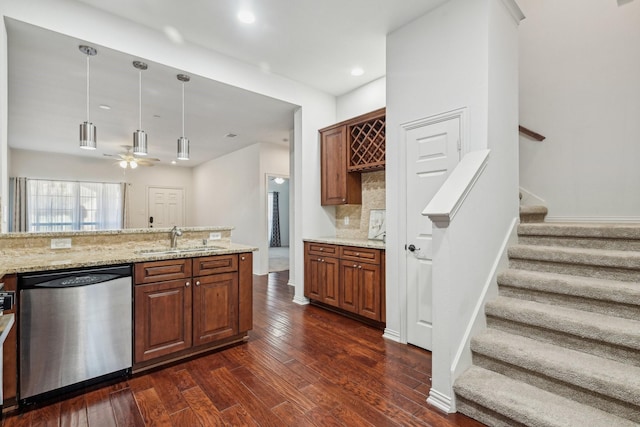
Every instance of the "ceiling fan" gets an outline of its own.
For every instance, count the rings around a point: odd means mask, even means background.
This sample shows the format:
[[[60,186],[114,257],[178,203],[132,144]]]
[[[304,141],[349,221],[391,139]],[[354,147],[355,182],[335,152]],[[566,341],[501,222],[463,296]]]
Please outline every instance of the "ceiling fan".
[[[132,147],[127,145],[121,146],[126,150],[124,153],[112,154],[103,154],[105,157],[114,158],[116,159],[116,164],[125,169],[128,168],[134,169],[140,166],[154,166],[154,162],[161,161],[157,158],[152,158],[140,157],[135,155],[131,152]]]

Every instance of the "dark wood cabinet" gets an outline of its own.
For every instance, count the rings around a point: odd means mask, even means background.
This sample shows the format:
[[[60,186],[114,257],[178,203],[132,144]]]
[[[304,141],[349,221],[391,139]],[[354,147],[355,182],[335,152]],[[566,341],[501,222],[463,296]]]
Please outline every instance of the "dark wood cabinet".
[[[331,128],[320,130],[321,140],[321,205],[361,204],[361,176],[357,173],[349,173],[347,170],[347,153],[346,126],[340,126]]]
[[[385,322],[384,285],[384,251],[378,249],[305,242],[305,296],[314,301],[320,302],[377,322]]]
[[[17,337],[19,324],[18,305],[19,292],[17,292],[17,276],[13,274],[3,276],[0,281],[4,283],[3,291],[11,291],[15,292],[15,300],[12,310],[4,310],[4,314],[14,313],[14,324],[6,338],[2,348],[2,383],[3,409],[10,409],[17,406],[18,368],[18,352]]]
[[[232,336],[238,333],[238,275],[233,273],[224,273],[194,278],[193,301],[193,342],[196,346]]]
[[[192,296],[190,278],[137,286],[135,287],[134,300],[135,319],[134,324],[134,362],[143,362],[192,347]]]
[[[150,362],[168,360],[172,357],[182,357],[227,343],[239,341],[246,332],[252,328],[252,253],[241,253],[184,259],[146,262],[135,265],[134,316],[134,364],[139,368],[147,366]],[[162,280],[164,277],[182,277],[175,280]]]
[[[361,177],[361,172],[380,170],[385,169],[386,141],[386,109],[383,108],[319,130],[321,147],[321,205],[327,205],[362,204]]]

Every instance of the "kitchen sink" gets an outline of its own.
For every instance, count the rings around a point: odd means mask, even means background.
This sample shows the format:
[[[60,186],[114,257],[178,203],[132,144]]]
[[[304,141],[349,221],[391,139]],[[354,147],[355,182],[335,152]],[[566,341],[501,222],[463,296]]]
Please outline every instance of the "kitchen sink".
[[[158,248],[141,250],[136,252],[137,254],[144,255],[156,255],[179,254],[195,252],[212,251],[227,249],[226,247],[220,246],[210,245],[205,246],[194,247],[184,248],[177,248],[173,249],[169,248]]]

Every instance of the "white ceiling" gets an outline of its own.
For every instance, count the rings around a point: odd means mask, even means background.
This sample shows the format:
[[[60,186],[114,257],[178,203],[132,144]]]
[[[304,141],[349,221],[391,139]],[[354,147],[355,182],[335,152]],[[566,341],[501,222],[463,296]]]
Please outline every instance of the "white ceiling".
[[[385,35],[416,18],[447,0],[236,0],[183,0],[179,2],[166,0],[76,0],[88,5],[166,34],[168,26],[173,29],[173,41],[200,45],[335,95],[340,95],[385,75]],[[131,145],[133,132],[138,128],[138,71],[132,67],[132,61],[140,59],[83,40],[79,40],[7,18],[9,61],[9,146],[15,148],[93,156],[122,151],[122,145]],[[258,142],[267,142],[287,145],[296,106],[191,74],[191,81],[185,84],[185,134],[191,141],[191,159],[177,164],[190,167]],[[181,85],[175,75],[188,72],[149,62],[149,69],[142,72],[142,128],[148,133],[151,156],[160,158],[165,165],[176,157],[176,139],[181,135]],[[91,58],[91,120],[98,128],[98,151],[78,150],[78,126],[86,117],[86,57],[78,49],[78,44],[89,44],[98,49],[98,55]],[[242,1],[252,8],[258,19],[251,25],[241,24],[235,17]],[[350,76],[350,69],[355,66],[361,66],[366,72],[360,77]],[[101,103],[112,107],[108,111],[97,108]],[[237,134],[236,139],[224,138],[227,133]]]

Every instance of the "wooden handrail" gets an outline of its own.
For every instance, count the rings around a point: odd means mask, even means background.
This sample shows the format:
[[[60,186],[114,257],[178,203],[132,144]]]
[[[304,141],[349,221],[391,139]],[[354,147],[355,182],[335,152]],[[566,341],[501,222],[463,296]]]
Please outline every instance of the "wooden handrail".
[[[543,141],[546,137],[538,133],[532,131],[525,127],[520,125],[519,128],[519,132],[535,140],[539,141]]]

